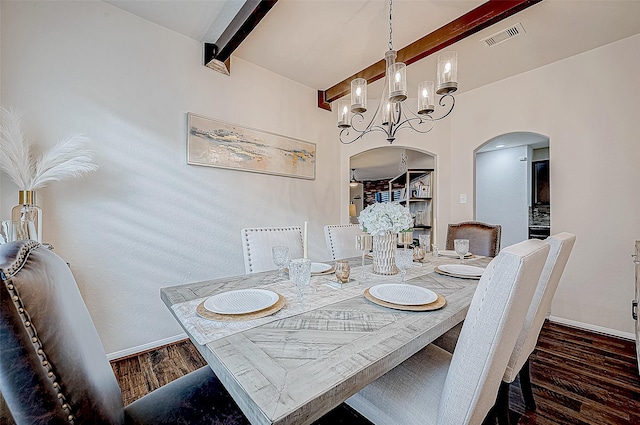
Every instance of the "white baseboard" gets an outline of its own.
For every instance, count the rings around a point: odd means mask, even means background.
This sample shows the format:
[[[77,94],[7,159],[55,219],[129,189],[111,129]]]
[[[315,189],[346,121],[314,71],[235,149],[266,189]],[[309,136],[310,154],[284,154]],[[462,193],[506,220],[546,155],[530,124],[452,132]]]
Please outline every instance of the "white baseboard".
[[[630,340],[635,340],[635,335],[632,333],[623,332],[621,331],[590,324],[571,320],[554,316],[550,316],[549,320],[553,322],[591,331],[614,336]]]
[[[187,333],[182,333],[177,335],[160,340],[137,346],[111,353],[107,354],[108,361],[110,361],[126,357],[150,350],[159,347],[179,341],[187,338]]]

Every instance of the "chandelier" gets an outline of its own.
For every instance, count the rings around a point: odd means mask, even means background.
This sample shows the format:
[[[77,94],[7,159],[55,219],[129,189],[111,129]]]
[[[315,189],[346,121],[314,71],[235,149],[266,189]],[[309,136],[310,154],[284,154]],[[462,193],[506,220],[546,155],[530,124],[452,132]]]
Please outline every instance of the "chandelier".
[[[396,61],[397,53],[393,48],[392,34],[393,30],[392,13],[393,0],[389,1],[389,49],[385,54],[386,67],[385,80],[381,100],[368,124],[363,128],[365,121],[364,114],[367,110],[367,81],[363,78],[357,78],[351,81],[351,98],[339,100],[337,104],[338,126],[341,130],[339,136],[341,143],[349,144],[361,139],[370,132],[377,131],[385,133],[387,141],[391,144],[395,139],[398,130],[408,128],[419,133],[427,133],[433,129],[435,122],[449,116],[455,105],[455,99],[452,94],[457,90],[457,52],[444,52],[438,56],[437,75],[437,88],[434,93],[434,81],[423,81],[418,86],[418,103],[417,114],[412,111],[405,102],[407,95],[406,64]],[[434,110],[435,93],[440,96],[438,103],[444,113],[438,117],[433,116]]]

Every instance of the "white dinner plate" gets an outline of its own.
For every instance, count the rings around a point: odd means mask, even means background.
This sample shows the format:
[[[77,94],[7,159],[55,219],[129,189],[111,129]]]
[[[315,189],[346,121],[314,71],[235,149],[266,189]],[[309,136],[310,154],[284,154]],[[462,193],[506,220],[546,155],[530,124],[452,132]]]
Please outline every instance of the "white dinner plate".
[[[456,250],[440,250],[442,251],[438,251],[438,255],[441,256],[448,257],[457,258],[461,257],[454,251]],[[465,258],[471,257],[472,255],[471,253],[467,253],[465,256]]]
[[[233,290],[215,295],[206,300],[204,304],[205,309],[218,314],[243,314],[250,313],[262,310],[272,306],[278,301],[279,297],[275,292],[263,289],[251,288],[253,289]]]
[[[333,267],[329,264],[323,263],[312,262],[311,267],[311,273],[323,273],[328,271]]]
[[[478,277],[482,275],[485,270],[484,268],[469,265],[459,264],[451,264],[447,265],[441,265],[437,267],[444,272],[449,274],[461,276]]]
[[[421,305],[428,304],[437,300],[438,296],[436,293],[428,289],[408,284],[379,284],[369,288],[369,293],[377,299],[387,302],[400,305]]]

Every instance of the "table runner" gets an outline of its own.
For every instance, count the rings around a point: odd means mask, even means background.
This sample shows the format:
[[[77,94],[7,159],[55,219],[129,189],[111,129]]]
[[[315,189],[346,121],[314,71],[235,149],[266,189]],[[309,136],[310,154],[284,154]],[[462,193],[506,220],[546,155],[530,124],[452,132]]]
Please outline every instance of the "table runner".
[[[357,281],[340,288],[336,288],[327,284],[329,280],[336,279],[334,274],[326,275],[312,276],[309,284],[317,290],[310,294],[305,294],[303,302],[299,302],[297,290],[292,281],[286,280],[265,285],[260,288],[271,290],[285,297],[286,305],[279,311],[272,315],[253,320],[233,322],[221,322],[203,318],[196,314],[196,307],[210,296],[203,297],[180,303],[175,304],[171,307],[183,326],[198,343],[203,345],[221,338],[274,321],[290,317],[358,296],[363,296],[364,291],[374,285],[382,283],[399,283],[401,278],[400,274],[388,276],[371,273],[371,265],[365,265],[366,275],[366,281],[361,283],[360,279],[362,266],[352,267],[350,276]],[[449,264],[456,260],[450,258],[440,257],[428,263],[416,264],[407,271],[406,280],[433,272],[434,265]]]

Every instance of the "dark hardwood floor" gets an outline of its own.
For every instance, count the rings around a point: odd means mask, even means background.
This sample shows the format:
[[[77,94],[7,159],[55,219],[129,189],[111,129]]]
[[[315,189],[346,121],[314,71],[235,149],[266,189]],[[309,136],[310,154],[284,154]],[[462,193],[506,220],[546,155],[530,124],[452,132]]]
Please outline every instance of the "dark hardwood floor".
[[[626,340],[548,322],[543,327],[536,349],[530,358],[532,383],[537,407],[536,411],[525,411],[517,381],[511,388],[512,424],[529,425],[640,425],[640,379],[636,362],[634,341]],[[113,361],[111,364],[122,391],[123,401],[126,405],[167,383],[206,364],[193,345],[188,340],[130,357]],[[344,406],[323,418],[315,425],[364,425],[369,422],[347,416],[350,412]],[[7,410],[0,396],[0,425],[9,425],[13,423],[7,415]]]
[[[537,347],[530,359],[533,389],[537,405],[537,411],[525,411],[517,382],[511,389],[512,424],[563,425],[589,425],[627,424],[640,425],[640,379],[636,362],[634,342],[548,322],[544,326],[538,341]],[[188,340],[132,357],[111,362],[122,391],[124,404],[128,404],[147,393],[181,376],[206,364],[197,351]],[[322,423],[331,424],[340,423],[329,418],[323,418]],[[356,425],[355,420],[346,423]]]

